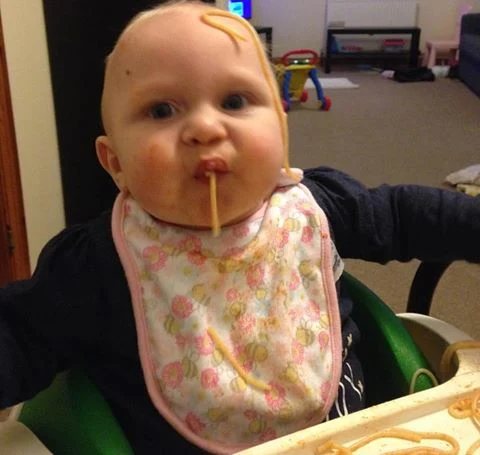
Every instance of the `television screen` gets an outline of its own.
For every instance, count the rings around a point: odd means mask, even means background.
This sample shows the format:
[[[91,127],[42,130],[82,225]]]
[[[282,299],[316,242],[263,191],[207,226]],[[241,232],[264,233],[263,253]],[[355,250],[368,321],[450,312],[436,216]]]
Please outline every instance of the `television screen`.
[[[251,0],[228,0],[228,8],[230,12],[238,15],[246,19],[251,19],[252,15],[251,8]]]

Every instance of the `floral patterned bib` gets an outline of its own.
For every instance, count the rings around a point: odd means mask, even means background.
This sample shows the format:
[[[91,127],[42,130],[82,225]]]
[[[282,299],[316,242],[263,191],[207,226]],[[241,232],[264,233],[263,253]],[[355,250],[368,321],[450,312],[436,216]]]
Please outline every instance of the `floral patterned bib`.
[[[121,194],[114,205],[113,230],[115,243],[125,270],[132,297],[142,366],[150,397],[161,414],[188,440],[210,452],[229,453],[285,435],[320,422],[324,419],[336,396],[341,368],[341,347],[340,322],[335,284],[332,244],[325,215],[305,186],[299,184],[278,188],[261,210],[242,223],[222,228],[221,236],[214,238],[209,231],[187,229],[161,222],[153,218],[128,196]]]

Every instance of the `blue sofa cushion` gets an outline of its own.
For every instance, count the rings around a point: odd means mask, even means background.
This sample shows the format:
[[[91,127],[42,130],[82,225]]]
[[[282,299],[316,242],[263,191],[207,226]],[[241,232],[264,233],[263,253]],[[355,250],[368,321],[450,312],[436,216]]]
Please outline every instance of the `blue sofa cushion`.
[[[480,65],[480,35],[466,34],[461,37],[461,50],[462,58],[467,58],[472,60]]]
[[[461,31],[459,49],[458,77],[463,82],[476,94],[480,97],[480,13],[471,13],[463,16],[461,23]]]

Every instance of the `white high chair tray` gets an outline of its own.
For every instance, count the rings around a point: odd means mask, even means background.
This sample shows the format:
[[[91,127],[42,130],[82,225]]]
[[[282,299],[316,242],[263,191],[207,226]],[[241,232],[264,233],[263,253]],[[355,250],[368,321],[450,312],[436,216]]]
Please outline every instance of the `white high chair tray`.
[[[449,415],[447,408],[454,402],[480,391],[480,349],[457,351],[459,366],[455,376],[437,387],[374,406],[350,415],[317,425],[301,431],[276,439],[237,453],[237,455],[268,455],[272,454],[299,455],[315,455],[315,449],[328,441],[332,440],[347,447],[361,439],[379,431],[395,427],[421,432],[437,432],[446,434],[456,439],[460,447],[459,454],[464,455],[467,449],[480,438],[480,432],[471,418],[457,419]],[[425,439],[419,443],[390,438],[382,438],[371,442],[354,452],[355,455],[380,454],[390,451],[410,448],[415,446],[434,447],[447,450],[452,447],[445,441]]]
[[[39,440],[26,426],[19,422],[14,420],[8,420],[0,423],[0,453],[3,455],[53,455]]]

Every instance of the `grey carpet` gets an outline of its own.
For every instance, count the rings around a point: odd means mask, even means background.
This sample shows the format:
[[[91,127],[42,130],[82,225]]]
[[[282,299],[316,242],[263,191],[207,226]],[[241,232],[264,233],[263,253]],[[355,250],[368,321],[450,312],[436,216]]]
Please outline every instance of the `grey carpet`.
[[[480,162],[480,100],[459,81],[442,78],[434,82],[408,83],[403,84],[384,78],[377,73],[369,71],[338,71],[334,69],[328,77],[347,77],[361,87],[354,89],[324,90],[332,99],[332,108],[328,112],[316,110],[315,91],[309,89],[309,99],[306,103],[294,106],[288,115],[289,121],[292,166],[303,167],[326,165],[345,171],[368,185],[407,183],[444,186],[443,180],[449,173]],[[459,262],[450,267],[440,282],[434,297],[431,314],[452,324],[480,340],[480,266]],[[393,262],[383,266],[356,260],[347,260],[347,269],[368,285],[398,313],[405,310],[409,287],[418,262],[403,263]],[[320,72],[322,78],[327,76]]]

